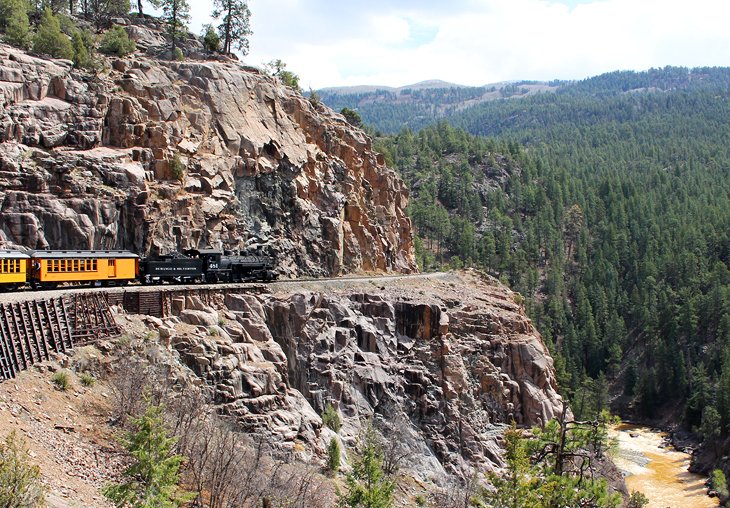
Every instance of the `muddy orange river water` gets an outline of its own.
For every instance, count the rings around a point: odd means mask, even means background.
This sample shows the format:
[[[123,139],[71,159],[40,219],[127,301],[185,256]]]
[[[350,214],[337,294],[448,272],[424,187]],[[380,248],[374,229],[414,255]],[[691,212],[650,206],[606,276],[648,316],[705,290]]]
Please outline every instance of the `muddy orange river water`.
[[[618,449],[613,461],[624,473],[629,491],[638,491],[644,493],[649,499],[648,508],[706,508],[719,506],[717,499],[708,497],[705,485],[706,477],[687,472],[691,457],[687,454],[677,451],[669,445],[665,445],[664,438],[666,434],[644,427],[623,424],[614,429],[613,437],[618,438]]]

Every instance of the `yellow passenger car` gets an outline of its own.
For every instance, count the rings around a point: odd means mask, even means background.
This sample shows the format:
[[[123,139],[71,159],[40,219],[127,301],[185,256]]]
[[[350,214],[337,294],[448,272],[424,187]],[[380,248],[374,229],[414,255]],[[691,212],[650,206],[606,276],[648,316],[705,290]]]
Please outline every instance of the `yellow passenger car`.
[[[22,287],[26,284],[30,256],[23,252],[16,250],[0,250],[0,289],[10,289]]]
[[[136,280],[138,272],[138,255],[128,251],[62,251],[38,250],[30,252],[31,261],[30,278],[31,284],[43,287],[54,287],[60,283],[69,282],[74,283],[85,282],[92,283],[100,282],[104,285],[114,285]]]

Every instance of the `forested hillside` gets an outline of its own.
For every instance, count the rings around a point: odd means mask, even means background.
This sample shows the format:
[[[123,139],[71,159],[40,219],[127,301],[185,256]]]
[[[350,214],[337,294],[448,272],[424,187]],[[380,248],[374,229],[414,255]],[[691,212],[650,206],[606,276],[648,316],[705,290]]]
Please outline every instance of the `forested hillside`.
[[[411,215],[420,235],[419,258],[427,266],[451,259],[451,264],[474,263],[502,277],[525,296],[527,309],[556,353],[561,385],[579,415],[590,415],[607,404],[610,385],[623,413],[655,418],[667,415],[699,430],[710,442],[730,434],[730,146],[730,69],[667,69],[642,73],[613,73],[581,82],[553,94],[481,104],[451,119],[457,124],[490,138],[475,137],[444,123],[380,140],[380,147],[413,189]]]
[[[544,83],[532,81],[516,82],[477,87],[455,86],[442,86],[419,87],[415,85],[396,89],[386,87],[361,90],[357,87],[350,91],[339,89],[324,89],[316,92],[322,101],[337,112],[345,108],[356,110],[367,125],[383,133],[394,134],[400,131],[403,127],[418,130],[440,119],[451,117],[464,110],[485,102],[508,98],[519,98],[555,90],[559,82]]]

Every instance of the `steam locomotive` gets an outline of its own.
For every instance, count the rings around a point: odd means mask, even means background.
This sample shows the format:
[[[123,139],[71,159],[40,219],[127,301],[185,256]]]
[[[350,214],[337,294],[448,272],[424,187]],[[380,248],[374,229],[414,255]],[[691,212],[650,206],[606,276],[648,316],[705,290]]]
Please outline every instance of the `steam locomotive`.
[[[274,268],[274,257],[257,254],[235,253],[211,249],[190,249],[182,252],[156,257],[141,258],[133,252],[117,250],[87,250],[83,251],[39,250],[26,251],[16,250],[0,250],[0,289],[16,289],[28,286],[34,288],[54,288],[63,283],[99,285],[109,286],[126,284],[137,281],[143,284],[240,282],[249,281],[270,281],[278,278]]]

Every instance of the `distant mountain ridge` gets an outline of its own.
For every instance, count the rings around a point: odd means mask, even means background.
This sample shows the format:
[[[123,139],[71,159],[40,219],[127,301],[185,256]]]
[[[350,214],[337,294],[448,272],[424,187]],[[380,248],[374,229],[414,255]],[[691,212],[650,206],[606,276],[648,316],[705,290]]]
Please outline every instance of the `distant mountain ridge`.
[[[467,85],[463,85],[454,83],[447,82],[442,80],[435,79],[423,81],[409,85],[399,87],[395,87],[380,85],[364,85],[333,87],[327,87],[318,91],[318,93],[326,92],[346,95],[351,94],[358,94],[369,93],[381,90],[392,92],[397,92],[405,90],[413,90],[451,88],[472,88]]]
[[[329,87],[317,91],[323,102],[334,110],[339,111],[345,107],[358,111],[366,124],[386,133],[395,133],[406,127],[418,130],[435,121],[449,117],[458,112],[482,103],[507,98],[528,96],[544,92],[554,92],[561,83],[557,81],[551,82],[523,81],[495,83],[477,87],[461,85],[439,80],[428,80],[414,84],[398,87],[368,85],[347,87]]]
[[[592,100],[629,93],[673,92],[726,87],[730,81],[730,68],[690,68],[668,66],[663,68],[644,71],[616,71],[578,81],[521,81],[497,83],[478,87],[461,86],[437,80],[432,80],[397,88],[371,86],[328,88],[318,91],[324,103],[339,112],[344,107],[357,110],[366,124],[383,133],[396,133],[407,127],[415,131],[443,119],[465,128],[473,134],[489,134],[501,132],[503,125],[513,125],[513,114],[524,120],[525,116],[517,112],[523,108],[522,102],[505,99],[527,99],[530,103],[523,105],[528,110],[538,103],[553,103],[555,108],[562,100],[551,96],[555,94]]]

